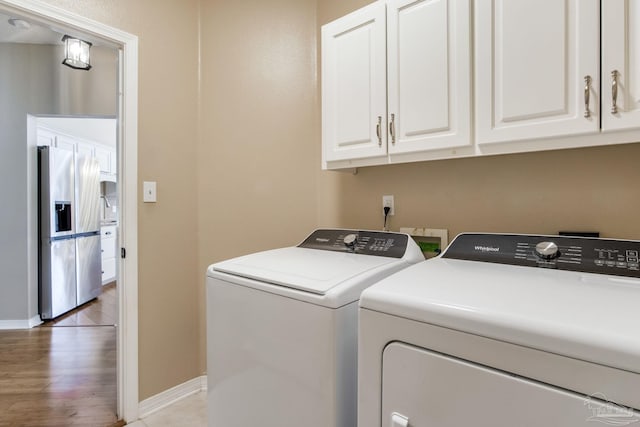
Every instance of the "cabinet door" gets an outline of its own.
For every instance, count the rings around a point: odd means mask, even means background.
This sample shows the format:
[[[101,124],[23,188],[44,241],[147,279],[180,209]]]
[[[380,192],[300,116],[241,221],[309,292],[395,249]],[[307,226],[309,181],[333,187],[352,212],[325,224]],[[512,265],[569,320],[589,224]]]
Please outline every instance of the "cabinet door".
[[[116,279],[116,265],[117,243],[117,226],[106,226],[101,228],[101,240],[100,238],[101,252],[102,278],[102,284],[104,285]]]
[[[384,130],[386,126],[386,99],[385,6],[384,2],[376,2],[322,27],[322,125],[323,161],[341,160],[382,156],[386,155],[386,140]]]
[[[80,154],[86,155],[92,158],[95,157],[94,148],[94,146],[90,144],[82,142],[78,142],[77,145],[77,152]]]
[[[115,258],[116,252],[116,239],[114,234],[113,237],[101,237],[101,258],[104,260],[112,258]]]
[[[95,147],[95,153],[96,157],[100,165],[100,173],[111,173],[111,157],[109,148]]]
[[[476,17],[476,86],[477,142],[484,143],[551,137],[563,135],[599,132],[599,0],[477,0],[475,9]],[[584,104],[588,97],[588,110]],[[587,76],[591,81],[585,86]]]
[[[389,138],[389,154],[471,145],[470,130],[471,78],[470,59],[470,9],[469,0],[390,0],[389,4],[387,25]]]
[[[76,142],[75,140],[65,136],[59,135],[58,134],[55,138],[56,142],[56,147],[62,149],[67,150],[73,152],[75,152]]]
[[[37,145],[40,146],[45,146],[54,147],[55,145],[55,138],[56,138],[54,134],[47,131],[41,129],[37,129]]]
[[[602,129],[605,131],[640,127],[640,0],[607,0],[602,2],[602,61],[603,65],[602,74]],[[614,109],[614,95],[616,100]]]
[[[111,149],[109,150],[110,156],[110,173],[112,174],[116,174],[117,172],[117,150],[115,149]]]
[[[116,261],[115,257],[110,259],[102,260],[102,272],[101,277],[102,281],[102,285],[105,285],[116,279]]]

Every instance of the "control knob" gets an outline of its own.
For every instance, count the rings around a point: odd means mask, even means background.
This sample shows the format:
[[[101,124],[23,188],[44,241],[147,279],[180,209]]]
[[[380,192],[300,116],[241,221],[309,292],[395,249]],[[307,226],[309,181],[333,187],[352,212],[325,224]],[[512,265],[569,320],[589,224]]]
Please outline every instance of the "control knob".
[[[544,241],[537,244],[535,248],[535,253],[541,258],[545,260],[551,260],[556,258],[560,256],[559,248],[555,242]]]
[[[349,234],[344,237],[343,241],[346,247],[352,250],[354,250],[358,239],[358,235],[351,233],[353,234]]]

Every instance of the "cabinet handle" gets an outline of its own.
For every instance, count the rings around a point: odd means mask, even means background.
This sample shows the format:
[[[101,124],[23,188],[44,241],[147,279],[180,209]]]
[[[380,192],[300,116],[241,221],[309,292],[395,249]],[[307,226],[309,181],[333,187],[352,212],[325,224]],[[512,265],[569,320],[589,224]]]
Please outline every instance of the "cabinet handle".
[[[382,144],[381,131],[382,117],[380,116],[378,116],[378,120],[376,128],[376,132],[378,140],[378,145],[381,146]]]
[[[612,103],[611,114],[617,114],[618,112],[617,104],[618,86],[618,71],[614,69],[611,73],[612,81]]]
[[[391,114],[391,119],[389,125],[389,131],[391,138],[392,145],[393,143],[394,145],[396,141],[395,132],[395,114]]]
[[[592,81],[591,76],[587,75],[584,79],[585,86],[584,87],[584,98],[585,106],[584,117],[586,118],[590,118],[591,114],[589,109],[590,91],[591,79]]]
[[[105,232],[105,235],[110,235],[113,233],[111,232]]]

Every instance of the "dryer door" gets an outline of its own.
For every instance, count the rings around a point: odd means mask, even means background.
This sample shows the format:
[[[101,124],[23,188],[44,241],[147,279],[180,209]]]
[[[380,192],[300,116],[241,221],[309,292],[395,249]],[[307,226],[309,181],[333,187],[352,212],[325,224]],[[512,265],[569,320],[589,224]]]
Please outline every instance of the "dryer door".
[[[382,427],[459,427],[463,426],[484,427],[533,427],[546,426],[579,427],[594,426],[593,420],[612,425],[630,424],[640,420],[640,413],[615,405],[605,403],[600,400],[607,397],[600,395],[590,397],[564,390],[427,350],[396,342],[387,346],[383,352]]]

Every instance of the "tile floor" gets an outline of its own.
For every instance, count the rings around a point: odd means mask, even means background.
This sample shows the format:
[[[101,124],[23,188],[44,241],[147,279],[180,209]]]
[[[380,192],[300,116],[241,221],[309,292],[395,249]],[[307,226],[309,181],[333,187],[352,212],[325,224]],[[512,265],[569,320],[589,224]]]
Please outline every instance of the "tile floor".
[[[206,396],[206,392],[203,391],[187,397],[163,409],[153,413],[137,421],[132,424],[128,424],[129,427],[206,427],[207,423]]]

